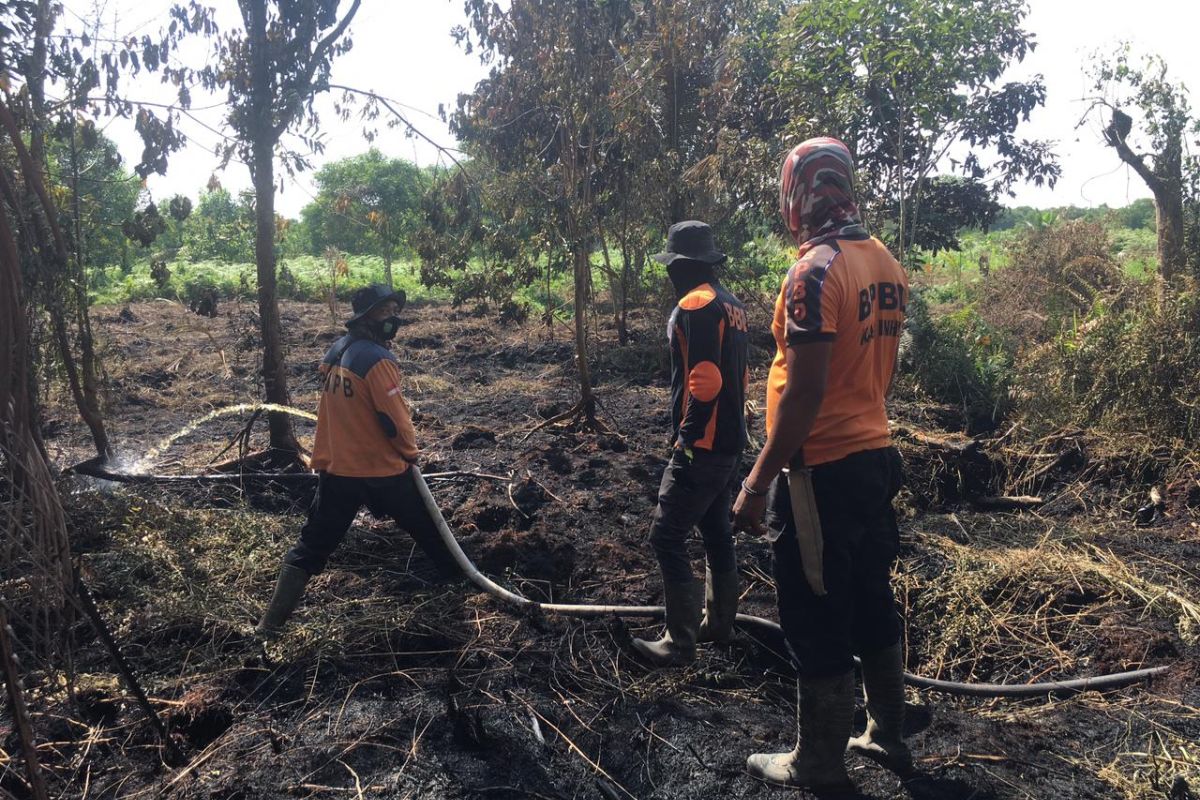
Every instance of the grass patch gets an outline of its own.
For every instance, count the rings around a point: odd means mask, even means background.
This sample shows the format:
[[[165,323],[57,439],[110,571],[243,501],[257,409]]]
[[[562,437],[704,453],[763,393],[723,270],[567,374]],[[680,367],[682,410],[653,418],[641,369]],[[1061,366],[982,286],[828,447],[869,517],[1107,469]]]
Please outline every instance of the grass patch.
[[[184,299],[198,287],[212,286],[223,297],[254,297],[256,293],[256,266],[251,262],[181,261],[166,264],[170,274],[166,293],[162,292],[152,275],[150,261],[137,262],[127,274],[119,267],[92,268],[89,273],[91,284],[89,295],[92,304],[118,304],[151,299],[162,296]],[[277,275],[279,295],[288,299],[321,301],[327,298],[329,269],[324,258],[313,256],[280,258]],[[338,278],[338,297],[346,300],[353,291],[367,283],[385,283],[385,264],[379,256],[347,256],[348,274]],[[415,261],[402,260],[393,262],[394,286],[406,292],[410,300],[423,301],[445,300],[450,295],[446,290],[422,286],[419,277],[419,267]]]

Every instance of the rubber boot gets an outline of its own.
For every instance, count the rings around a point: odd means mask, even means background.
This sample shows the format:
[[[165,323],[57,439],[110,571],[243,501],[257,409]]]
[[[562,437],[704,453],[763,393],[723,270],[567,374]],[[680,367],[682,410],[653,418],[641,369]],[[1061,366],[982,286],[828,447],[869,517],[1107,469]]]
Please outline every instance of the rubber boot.
[[[255,630],[255,636],[262,640],[271,640],[278,636],[282,628],[299,604],[310,576],[303,568],[285,562],[280,570],[271,600],[261,620]]]
[[[695,659],[697,638],[700,623],[702,585],[694,579],[685,583],[664,582],[666,616],[666,633],[657,642],[633,638],[632,645],[641,656],[656,666],[686,665]]]
[[[728,642],[732,635],[740,593],[739,573],[736,568],[727,572],[713,573],[710,569],[706,569],[704,616],[700,624],[697,642],[714,642],[723,644]]]
[[[850,671],[830,678],[801,680],[799,694],[800,731],[797,746],[788,753],[768,753],[751,755],[747,761],[747,771],[751,776],[774,784],[820,791],[845,791],[853,789],[844,763],[845,743],[852,729],[854,706],[854,673]]]
[[[903,656],[900,642],[881,650],[861,657],[861,668],[866,698],[868,721],[864,735],[849,739],[848,750],[871,759],[888,769],[902,775],[912,772],[913,764],[911,752],[903,740],[905,705],[903,673]]]

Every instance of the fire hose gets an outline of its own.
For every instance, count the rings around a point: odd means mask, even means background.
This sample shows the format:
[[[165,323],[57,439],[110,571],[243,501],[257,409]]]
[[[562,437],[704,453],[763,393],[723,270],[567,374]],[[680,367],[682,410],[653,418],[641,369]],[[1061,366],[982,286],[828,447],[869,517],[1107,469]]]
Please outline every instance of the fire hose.
[[[643,618],[664,618],[664,606],[637,606],[549,603],[536,601],[505,588],[481,572],[465,553],[445,519],[420,471],[414,465],[413,476],[426,510],[434,521],[444,544],[469,581],[482,591],[517,609],[584,618],[622,617]],[[912,686],[959,696],[978,697],[1036,698],[1114,689],[1149,680],[1169,672],[1169,665],[1067,680],[1020,684],[960,682],[930,678],[906,672],[904,681]],[[114,473],[94,460],[74,467],[70,471],[102,479],[128,483],[221,482],[243,480],[248,477],[275,482],[307,482],[317,478],[313,473],[248,473],[242,476],[232,475],[160,476]],[[757,630],[772,636],[782,636],[782,629],[777,622],[753,615],[738,613],[735,624],[745,629]]]
[[[625,617],[660,618],[665,616],[664,606],[589,605],[538,602],[503,587],[482,573],[465,554],[445,519],[419,470],[413,467],[414,479],[427,511],[436,524],[443,541],[469,580],[481,590],[514,607],[573,617],[591,618],[612,616]],[[910,685],[960,696],[1025,698],[1072,694],[1093,690],[1114,689],[1150,679],[1166,673],[1171,667],[1162,666],[1077,679],[1026,684],[965,683],[929,678],[905,672],[905,682]],[[761,630],[773,635],[782,635],[782,629],[777,622],[753,615],[738,613],[735,623],[744,628]]]

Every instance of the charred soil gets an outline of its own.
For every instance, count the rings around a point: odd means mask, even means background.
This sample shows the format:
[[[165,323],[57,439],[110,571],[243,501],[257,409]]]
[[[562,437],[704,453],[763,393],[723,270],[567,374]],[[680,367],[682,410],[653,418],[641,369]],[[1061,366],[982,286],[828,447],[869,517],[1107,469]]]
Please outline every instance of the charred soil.
[[[171,767],[84,624],[77,625],[73,702],[57,678],[34,676],[31,693],[45,760],[62,797],[277,798],[645,798],[782,796],[742,772],[747,753],[791,748],[795,730],[795,680],[780,644],[739,633],[728,647],[704,646],[692,668],[652,671],[635,659],[627,641],[652,629],[638,620],[585,621],[513,612],[467,585],[442,583],[408,537],[364,510],[325,572],[316,577],[285,636],[262,652],[248,635],[269,596],[280,558],[303,523],[306,493],[265,496],[238,488],[127,488],[68,477],[73,545],[103,613],[188,762]],[[897,440],[909,466],[896,594],[906,617],[908,669],[951,680],[1031,682],[1166,664],[1177,665],[1166,680],[1109,694],[1026,701],[971,700],[909,690],[919,777],[905,781],[851,756],[851,774],[863,796],[882,798],[1182,798],[1200,779],[1197,638],[1200,634],[1200,488],[1192,468],[1160,459],[1141,473],[1108,457],[1083,432],[1028,443],[1016,428],[984,441],[957,432],[956,413],[909,397],[896,404]],[[556,424],[526,433],[575,403],[573,351],[565,331],[511,327],[445,306],[410,307],[395,343],[422,450],[434,493],[468,555],[491,577],[537,600],[638,604],[661,603],[661,584],[645,535],[668,450],[666,359],[655,317],[640,321],[633,344],[619,349],[609,331],[594,368],[601,418],[615,433],[595,434]],[[108,371],[107,413],[128,465],[160,472],[196,473],[215,459],[247,422],[251,412],[214,417],[175,439],[168,438],[210,412],[261,397],[254,306],[228,301],[212,319],[160,301],[94,313]],[[285,304],[282,314],[296,408],[316,411],[317,360],[339,332],[321,305]],[[774,589],[766,544],[738,538],[745,611],[774,618]],[[52,455],[63,466],[88,457],[86,434],[61,398],[49,397],[46,436]],[[981,498],[1037,496],[1004,512],[977,510]],[[753,397],[761,396],[769,352],[754,352]],[[7,759],[0,788],[24,797],[22,781]],[[1148,513],[1146,494],[1156,483],[1168,487]],[[301,441],[311,443],[312,421],[295,419]],[[262,423],[247,441],[261,446]]]

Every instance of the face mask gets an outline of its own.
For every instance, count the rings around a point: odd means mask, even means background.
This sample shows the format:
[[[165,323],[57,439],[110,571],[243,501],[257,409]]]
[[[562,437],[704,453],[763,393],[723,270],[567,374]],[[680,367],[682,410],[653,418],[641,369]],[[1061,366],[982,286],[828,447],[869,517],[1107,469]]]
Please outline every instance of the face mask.
[[[377,323],[377,330],[381,338],[385,341],[389,341],[394,339],[400,325],[400,319],[395,316],[391,316],[382,320]]]
[[[677,296],[681,298],[694,288],[706,282],[712,282],[715,278],[712,268],[706,265],[702,266],[677,264],[667,268],[668,275]]]

